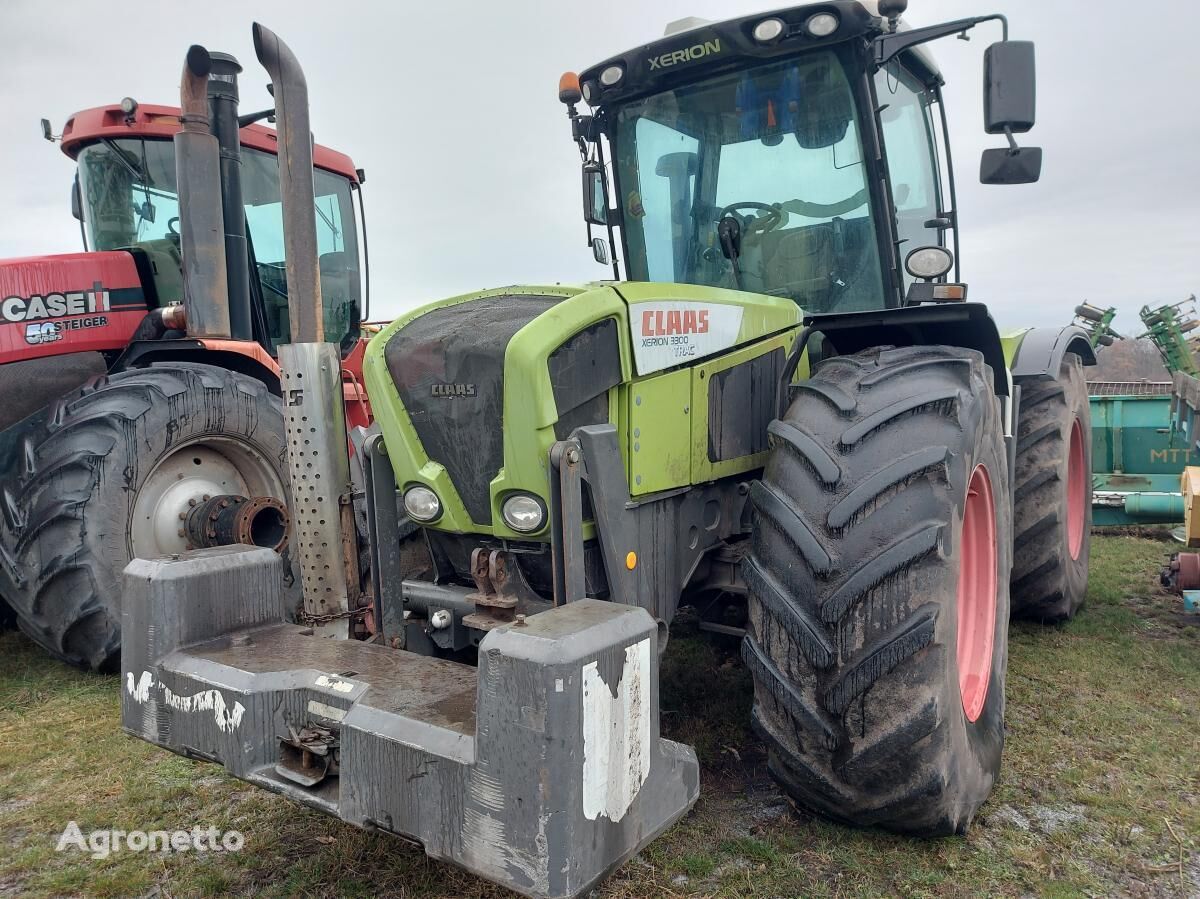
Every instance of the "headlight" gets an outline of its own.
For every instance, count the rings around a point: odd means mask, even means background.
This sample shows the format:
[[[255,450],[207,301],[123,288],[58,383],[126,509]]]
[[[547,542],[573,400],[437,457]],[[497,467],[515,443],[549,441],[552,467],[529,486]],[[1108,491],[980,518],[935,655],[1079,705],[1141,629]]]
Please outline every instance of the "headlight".
[[[606,87],[615,86],[623,78],[624,72],[624,68],[619,65],[611,65],[604,69],[599,76],[600,83]]]
[[[755,40],[761,43],[768,43],[775,40],[783,33],[785,26],[783,21],[777,18],[769,18],[758,23],[754,28],[752,33]]]
[[[806,29],[811,36],[820,38],[828,36],[834,33],[837,29],[839,25],[839,20],[837,16],[831,13],[818,13],[807,20],[805,24]]]
[[[502,506],[502,516],[505,522],[512,530],[522,533],[532,533],[541,529],[545,522],[546,514],[542,503],[536,498],[527,494],[513,494],[505,500]]]
[[[407,512],[413,519],[423,522],[431,522],[440,516],[442,510],[438,496],[430,489],[423,486],[415,486],[408,489],[404,495],[404,506]]]

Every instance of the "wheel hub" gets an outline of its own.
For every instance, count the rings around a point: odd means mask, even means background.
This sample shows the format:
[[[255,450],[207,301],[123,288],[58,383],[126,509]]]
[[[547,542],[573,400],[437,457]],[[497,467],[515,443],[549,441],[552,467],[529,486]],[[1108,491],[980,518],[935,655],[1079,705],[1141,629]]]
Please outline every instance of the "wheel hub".
[[[1072,560],[1079,560],[1083,544],[1086,515],[1087,469],[1084,450],[1082,423],[1076,417],[1072,427],[1068,456],[1067,491],[1067,532],[1069,553]]]
[[[283,496],[281,479],[265,459],[244,444],[230,441],[213,440],[182,446],[160,459],[138,490],[131,515],[129,539],[131,556],[145,558],[180,552],[189,548],[185,521],[190,510],[210,497],[225,494],[277,497]]]
[[[996,622],[997,548],[994,499],[989,473],[981,463],[973,471],[968,485],[963,517],[960,550],[960,568],[957,598],[957,658],[960,693],[966,718],[972,722],[978,719],[986,701],[991,674]]]

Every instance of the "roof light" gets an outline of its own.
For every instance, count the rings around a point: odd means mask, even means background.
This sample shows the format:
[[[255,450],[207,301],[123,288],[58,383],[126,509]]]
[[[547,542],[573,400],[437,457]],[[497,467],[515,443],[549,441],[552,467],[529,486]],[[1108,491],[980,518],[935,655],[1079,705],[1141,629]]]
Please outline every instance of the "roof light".
[[[595,83],[596,82],[590,81],[582,83],[581,90],[583,99],[591,105],[593,105],[596,90]]]
[[[805,29],[811,36],[819,38],[827,37],[835,32],[840,24],[838,16],[832,13],[819,13],[809,18],[805,24]]]
[[[953,256],[948,249],[938,246],[918,247],[910,252],[905,260],[905,268],[912,277],[924,280],[931,280],[945,275],[953,265]]]
[[[128,116],[133,115],[136,111],[138,107],[137,101],[131,97],[124,97],[120,103],[120,107],[123,113]]]
[[[769,43],[777,39],[784,33],[785,28],[785,24],[780,18],[768,18],[758,23],[754,28],[752,33],[755,40],[761,43]]]
[[[611,65],[604,69],[599,76],[600,83],[606,87],[612,87],[619,83],[624,75],[624,68],[619,65]]]
[[[582,97],[580,87],[579,78],[576,73],[567,71],[560,77],[558,94],[560,102],[569,105],[577,104]]]

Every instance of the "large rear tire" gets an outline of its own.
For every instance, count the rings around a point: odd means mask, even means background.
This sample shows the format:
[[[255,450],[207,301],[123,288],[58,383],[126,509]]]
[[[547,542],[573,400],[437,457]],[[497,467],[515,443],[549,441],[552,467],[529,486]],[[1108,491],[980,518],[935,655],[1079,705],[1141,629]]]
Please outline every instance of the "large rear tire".
[[[1010,554],[1009,484],[1000,415],[991,374],[979,353],[947,346],[873,350],[821,362],[784,417],[770,426],[772,449],[763,480],[752,488],[755,529],[743,572],[750,593],[750,624],[742,652],[755,681],[753,724],[768,746],[770,771],[798,803],[838,821],[922,835],[962,833],[993,786],[1002,755]]]
[[[0,477],[3,518],[0,526],[0,592],[14,609],[20,629],[58,658],[84,668],[109,671],[119,664],[121,579],[124,567],[135,556],[150,557],[186,549],[179,516],[194,493],[268,495],[288,501],[282,405],[261,382],[237,373],[205,365],[169,363],[102,377],[62,398],[41,414],[26,421]]]
[[[1066,354],[1057,378],[1022,379],[1015,472],[1014,549],[1011,592],[1013,616],[1055,623],[1071,618],[1083,604],[1088,578],[1092,508],[1090,407],[1081,360],[1074,354]]]

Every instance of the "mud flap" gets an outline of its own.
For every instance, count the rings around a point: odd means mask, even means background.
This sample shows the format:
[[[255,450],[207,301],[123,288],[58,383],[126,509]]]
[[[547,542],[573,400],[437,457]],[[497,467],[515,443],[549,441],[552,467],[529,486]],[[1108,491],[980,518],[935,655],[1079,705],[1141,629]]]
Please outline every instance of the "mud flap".
[[[685,814],[698,796],[698,766],[693,749],[659,737],[657,627],[642,608],[584,599],[490,631],[479,648],[479,668],[371,644],[323,639],[287,621],[276,554],[257,547],[225,547],[128,565],[123,613],[123,725],[129,733],[185,756],[218,762],[230,773],[359,826],[387,830],[421,842],[427,853],[530,897],[578,897]],[[308,787],[279,773],[281,746],[304,749],[296,735],[329,734],[333,764]]]

